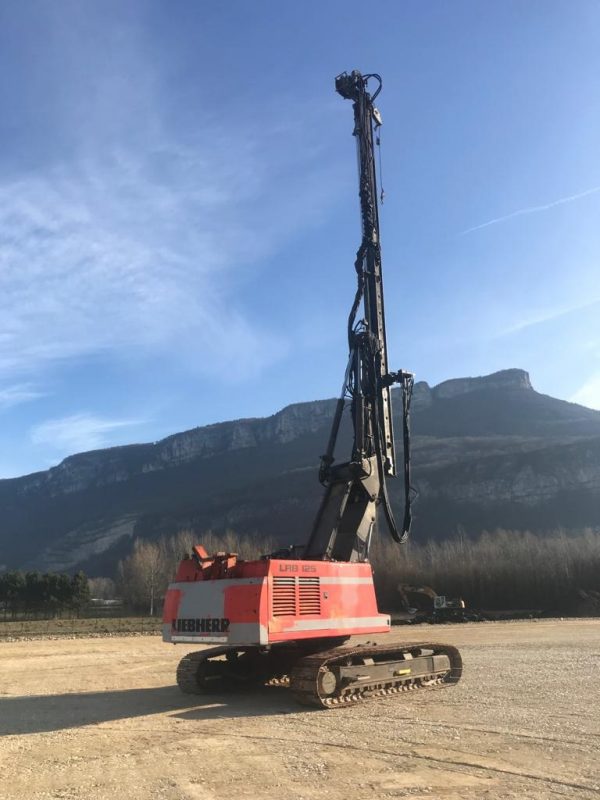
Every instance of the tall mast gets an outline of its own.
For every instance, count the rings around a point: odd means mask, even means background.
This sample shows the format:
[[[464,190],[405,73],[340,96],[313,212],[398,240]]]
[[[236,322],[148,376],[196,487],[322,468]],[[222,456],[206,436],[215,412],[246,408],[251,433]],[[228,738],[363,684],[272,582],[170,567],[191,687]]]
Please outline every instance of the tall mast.
[[[377,191],[374,150],[376,130],[383,123],[374,102],[382,87],[381,76],[354,71],[350,74],[343,73],[336,78],[336,90],[342,97],[353,101],[354,117],[354,134],[357,144],[362,237],[355,261],[358,285],[348,321],[349,358],[341,396],[338,402],[327,449],[321,461],[320,478],[326,489],[304,557],[351,561],[366,560],[376,520],[376,509],[381,505],[393,539],[404,541],[410,526],[410,485],[408,416],[413,377],[405,372],[389,373],[388,368]],[[391,385],[399,382],[403,388],[405,512],[402,534],[396,527],[387,492],[386,477],[396,475],[392,411]],[[334,452],[343,412],[349,402],[354,433],[351,457],[348,462],[335,464]],[[372,97],[367,89],[370,79],[378,84]],[[356,317],[361,306],[364,317],[357,321]]]
[[[392,476],[396,473],[390,386],[384,380],[388,373],[387,346],[385,322],[377,185],[374,148],[375,131],[382,125],[381,115],[373,103],[383,86],[380,76],[376,74],[363,76],[355,70],[350,76],[344,73],[336,78],[336,90],[343,98],[353,100],[356,144],[359,168],[359,191],[361,215],[362,239],[355,265],[364,293],[364,321],[372,346],[376,372],[375,401],[379,406],[379,430],[385,473]],[[372,97],[367,91],[367,84],[371,78],[378,82],[378,86]],[[353,317],[350,326],[355,326]]]

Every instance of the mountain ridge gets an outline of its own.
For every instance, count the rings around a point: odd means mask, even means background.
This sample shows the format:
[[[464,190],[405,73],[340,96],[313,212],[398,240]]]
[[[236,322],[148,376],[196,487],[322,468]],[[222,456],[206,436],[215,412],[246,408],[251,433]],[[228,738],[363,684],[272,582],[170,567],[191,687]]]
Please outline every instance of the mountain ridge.
[[[84,565],[90,572],[109,571],[116,558],[126,552],[134,535],[154,538],[188,526],[198,531],[234,527],[242,533],[270,535],[283,544],[305,539],[322,490],[317,481],[318,458],[324,447],[336,400],[329,399],[292,404],[268,417],[225,421],[173,434],[155,443],[127,445],[72,455],[48,470],[0,481],[0,544],[4,566],[70,570]],[[473,534],[484,528],[507,526],[546,529],[570,523],[567,527],[600,524],[600,412],[536,393],[525,370],[511,369],[480,377],[451,379],[431,388],[425,381],[415,384],[412,409],[414,479],[421,498],[415,509],[415,529],[418,536],[440,538],[461,527]],[[401,510],[400,487],[391,481],[391,495],[398,514]],[[342,445],[349,445],[350,431],[347,419],[342,429]]]
[[[88,462],[92,464],[97,454],[103,454],[139,451],[145,450],[150,452],[157,447],[165,452],[165,460],[182,462],[195,457],[208,457],[216,452],[210,445],[225,441],[233,425],[234,444],[239,445],[229,449],[240,449],[245,446],[255,446],[271,436],[279,434],[284,442],[288,423],[294,417],[296,422],[307,422],[305,431],[318,429],[324,421],[329,421],[336,398],[323,399],[289,404],[273,414],[265,417],[245,417],[199,426],[169,435],[153,443],[145,442],[96,449],[68,456],[55,466],[18,477],[0,479],[0,486],[8,482],[27,482],[34,487],[41,485],[42,477],[67,472],[72,464]],[[412,406],[413,410],[430,406],[434,399],[450,399],[464,394],[498,388],[530,390],[540,397],[549,397],[535,392],[530,381],[529,373],[524,370],[511,368],[484,376],[452,379],[444,381],[432,387],[425,381],[415,383]],[[182,436],[188,436],[199,433],[202,437],[198,447],[191,452],[180,444]],[[581,410],[586,414],[600,416],[600,412],[566,401],[557,401]],[[311,410],[310,416],[298,411]],[[260,430],[262,426],[267,426],[266,434]]]

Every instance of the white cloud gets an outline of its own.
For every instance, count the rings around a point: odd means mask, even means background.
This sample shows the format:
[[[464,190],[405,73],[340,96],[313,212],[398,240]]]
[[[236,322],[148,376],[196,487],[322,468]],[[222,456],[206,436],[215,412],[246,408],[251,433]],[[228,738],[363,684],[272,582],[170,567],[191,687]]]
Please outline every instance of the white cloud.
[[[26,383],[22,384],[16,384],[0,388],[0,411],[5,410],[14,406],[45,396],[45,393],[35,388],[32,384]]]
[[[580,387],[570,399],[570,401],[576,403],[598,410],[600,410],[600,373],[593,376]]]
[[[211,381],[244,382],[287,354],[289,332],[272,329],[265,311],[254,313],[249,296],[265,291],[261,264],[310,226],[325,224],[328,210],[341,188],[334,142],[321,133],[339,107],[328,95],[326,106],[304,105],[299,97],[271,96],[259,104],[249,83],[238,91],[217,92],[211,73],[182,71],[188,57],[172,50],[158,52],[135,8],[120,18],[71,3],[68,15],[51,3],[34,12],[47,35],[36,47],[35,69],[44,75],[42,98],[35,79],[18,94],[13,137],[6,138],[0,175],[0,385],[8,386],[0,407],[33,398],[32,382],[41,384],[66,361],[71,362],[62,374],[71,376],[95,354],[104,362],[123,356],[127,361],[182,360],[187,368],[207,374]],[[134,420],[109,419],[88,413],[43,422],[29,432],[35,444],[70,452],[111,444]]]
[[[66,25],[63,14],[48,6],[45,22],[66,57],[48,65],[55,70],[50,86],[60,87],[48,106],[55,110],[49,121],[57,148],[45,166],[0,179],[0,378],[23,382],[55,362],[100,352],[163,351],[213,375],[241,381],[263,369],[287,351],[286,333],[271,330],[268,322],[236,299],[239,282],[248,280],[248,272],[299,231],[320,223],[339,185],[322,151],[321,125],[306,124],[329,114],[329,107],[305,109],[300,101],[274,100],[270,106],[244,108],[240,99],[229,108],[226,98],[218,108],[199,102],[197,114],[177,103],[179,87],[168,84],[138,24],[107,24],[101,14],[74,11]],[[83,63],[82,71],[64,70],[63,64]],[[100,22],[100,39],[93,27]]]
[[[587,311],[600,304],[600,298],[589,302],[588,302],[541,311],[517,322],[499,332],[498,336],[506,336],[523,331],[528,328],[565,317],[576,312]]]
[[[111,435],[120,429],[142,424],[145,420],[125,419],[110,419],[86,413],[80,413],[74,415],[48,420],[33,427],[30,432],[30,438],[33,444],[38,445],[49,446],[62,454],[87,451],[100,448],[110,443]]]
[[[302,175],[291,192],[267,189],[267,164],[239,142],[224,146],[198,144],[198,152],[168,146],[135,154],[116,151],[110,156],[55,167],[42,174],[0,184],[0,375],[27,375],[56,360],[123,348],[163,348],[182,353],[190,342],[203,359],[195,359],[205,371],[233,375],[242,380],[280,357],[287,347],[284,336],[251,319],[235,302],[236,275],[272,252],[292,233],[319,220],[334,191],[316,170]]]
[[[551,209],[557,206],[569,203],[593,194],[600,192],[600,186],[596,186],[584,191],[568,196],[563,197],[546,204],[522,208],[505,215],[489,220],[483,223],[465,230],[461,231],[459,235],[462,236],[493,225],[504,222],[516,217],[532,214]]]

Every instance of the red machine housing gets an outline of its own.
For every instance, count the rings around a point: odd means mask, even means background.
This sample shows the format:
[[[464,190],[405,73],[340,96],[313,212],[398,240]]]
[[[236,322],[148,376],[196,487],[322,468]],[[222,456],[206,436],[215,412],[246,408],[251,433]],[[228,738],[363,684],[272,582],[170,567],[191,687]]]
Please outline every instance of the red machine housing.
[[[264,646],[279,642],[389,632],[390,616],[378,612],[374,589],[371,565],[367,562],[354,563],[281,559],[246,561],[238,560],[236,555],[221,553],[209,558],[203,548],[196,547],[193,557],[184,559],[180,564],[175,581],[170,585],[165,599],[163,617],[163,641],[175,643],[217,643],[235,646]]]

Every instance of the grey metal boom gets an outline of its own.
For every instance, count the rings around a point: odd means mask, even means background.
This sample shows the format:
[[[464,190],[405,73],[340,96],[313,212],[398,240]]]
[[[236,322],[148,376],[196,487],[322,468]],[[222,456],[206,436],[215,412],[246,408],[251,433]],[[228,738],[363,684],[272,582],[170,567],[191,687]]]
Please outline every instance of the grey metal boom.
[[[327,449],[321,460],[320,479],[326,490],[304,553],[305,558],[358,561],[367,560],[371,537],[376,523],[377,507],[381,506],[393,538],[400,542],[406,539],[410,526],[410,463],[408,419],[413,382],[412,374],[401,371],[390,374],[388,366],[377,190],[374,149],[377,130],[383,122],[374,102],[382,87],[380,75],[354,72],[340,74],[335,81],[336,90],[342,97],[353,101],[354,117],[354,134],[357,144],[362,237],[355,263],[358,285],[348,321],[349,359],[341,395],[337,405]],[[391,386],[399,382],[402,388],[403,406],[405,515],[401,534],[397,529],[388,497],[386,478],[397,473],[393,428]],[[336,465],[334,453],[344,409],[349,402],[354,436],[350,460]],[[378,84],[373,96],[366,90],[371,79]],[[364,317],[356,320],[361,303]]]

